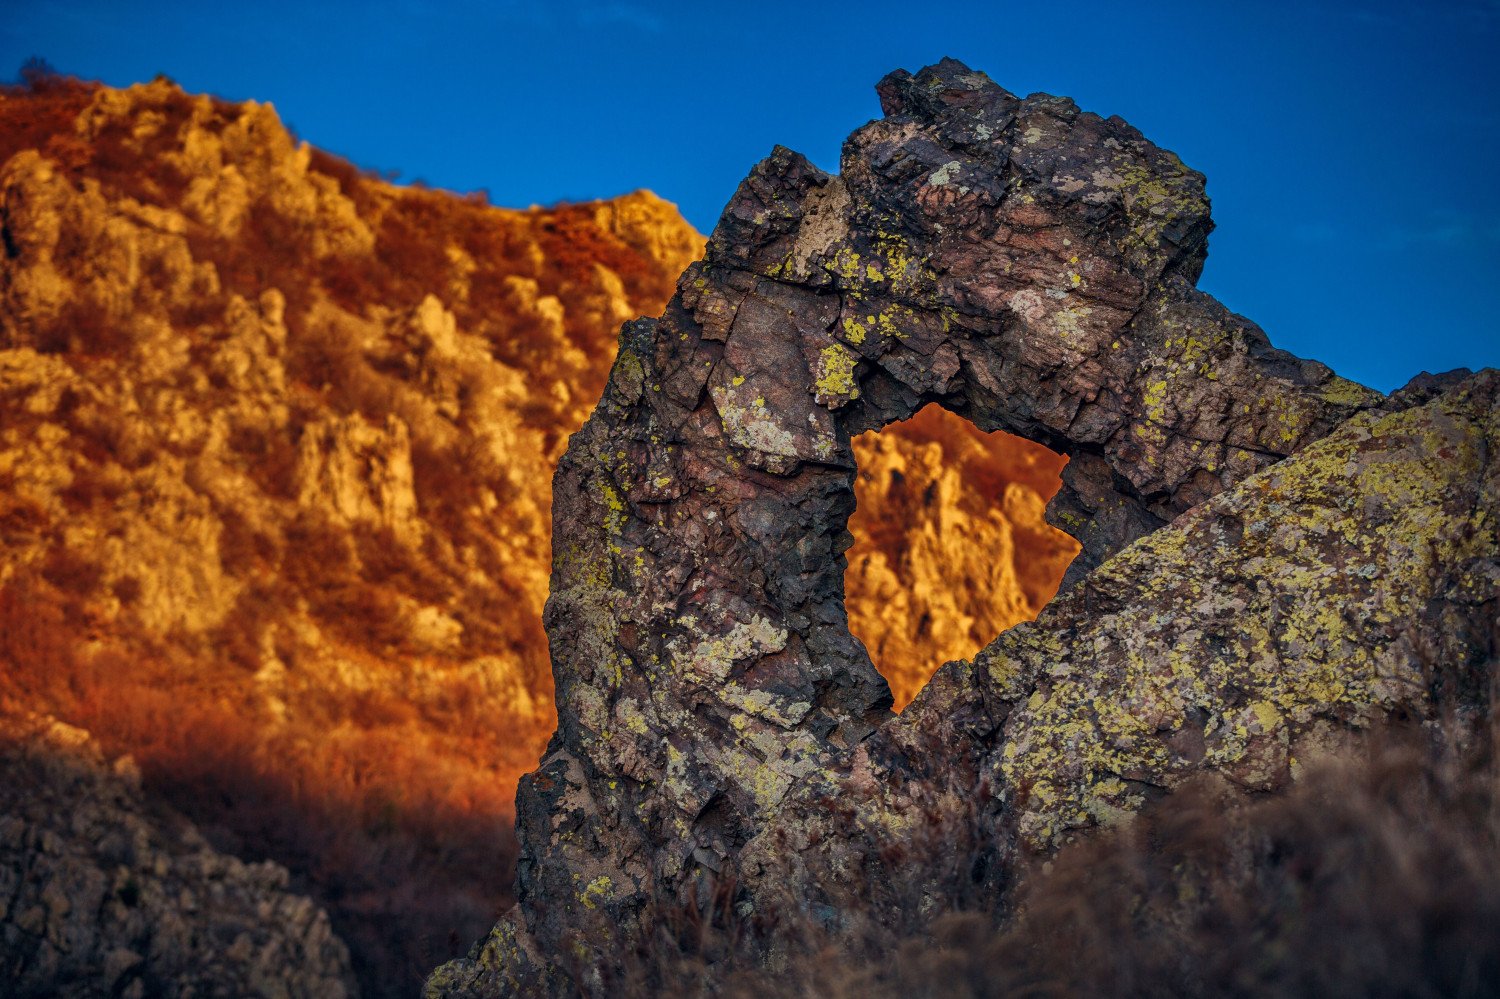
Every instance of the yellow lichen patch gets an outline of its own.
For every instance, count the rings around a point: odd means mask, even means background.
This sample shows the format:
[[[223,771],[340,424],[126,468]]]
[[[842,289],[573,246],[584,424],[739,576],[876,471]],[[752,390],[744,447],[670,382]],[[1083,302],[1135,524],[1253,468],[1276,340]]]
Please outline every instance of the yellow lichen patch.
[[[854,371],[859,359],[841,343],[835,342],[823,348],[819,356],[815,378],[816,396],[821,403],[857,398],[859,393],[854,378]]]
[[[1378,404],[1381,398],[1379,393],[1344,378],[1335,376],[1319,393],[1323,399],[1336,405],[1353,407],[1358,406],[1369,406]]]
[[[1275,704],[1267,701],[1258,701],[1251,704],[1251,709],[1259,725],[1263,732],[1271,732],[1280,724],[1281,716]]]
[[[786,732],[770,729],[752,718],[734,726],[740,740],[739,744],[726,747],[717,758],[717,769],[725,780],[743,791],[759,810],[772,812],[795,784],[820,771],[818,760],[821,749],[818,739],[803,731]]]
[[[627,397],[632,398],[638,397],[644,381],[644,368],[640,358],[631,350],[622,350],[616,360],[612,381],[626,390]]]
[[[710,394],[720,415],[726,436],[738,446],[754,450],[770,456],[794,458],[798,456],[797,443],[793,434],[780,420],[774,412],[763,405],[757,406],[744,400],[742,395],[731,383],[711,386]],[[726,460],[733,469],[740,465],[733,455],[726,455]]]
[[[635,735],[646,735],[650,730],[648,722],[636,700],[632,698],[624,698],[615,705],[615,715],[620,719],[626,730]]]
[[[598,486],[606,506],[605,523],[606,529],[611,536],[617,536],[622,532],[627,515],[624,501],[611,484],[601,480]]]
[[[1163,379],[1149,383],[1143,395],[1143,403],[1145,407],[1147,418],[1155,422],[1162,422],[1165,417],[1165,402],[1167,398],[1167,381]]]
[[[1180,166],[1173,174],[1163,175],[1145,162],[1136,160],[1120,166],[1114,186],[1120,191],[1131,227],[1132,241],[1141,246],[1152,248],[1160,246],[1161,230],[1169,219],[1206,211],[1207,207],[1200,189],[1192,182],[1186,169]]]
[[[1076,343],[1078,337],[1086,333],[1083,323],[1094,313],[1091,308],[1076,301],[1069,301],[1054,313],[1053,322],[1058,332],[1065,339],[1071,339]]]
[[[811,702],[795,700],[765,691],[748,688],[730,682],[718,693],[722,700],[744,714],[731,716],[731,722],[738,728],[742,728],[747,715],[765,719],[783,728],[789,728],[801,721],[811,709]]]
[[[790,777],[773,766],[761,760],[755,754],[731,751],[724,756],[725,770],[734,783],[747,792],[761,810],[769,811],[779,804],[791,785]]]
[[[787,630],[756,614],[747,622],[738,622],[727,634],[720,636],[703,636],[685,651],[681,651],[686,642],[678,639],[669,644],[677,668],[705,677],[721,681],[727,678],[734,664],[753,655],[763,655],[778,652],[786,647]]]
[[[920,260],[913,256],[906,240],[899,233],[889,230],[882,225],[877,225],[875,235],[877,253],[883,262],[882,275],[890,284],[890,291],[897,296],[916,296],[925,290],[923,283],[933,281],[936,275],[928,268],[923,267]]]
[[[916,313],[909,307],[896,303],[888,306],[877,313],[866,317],[867,326],[879,336],[898,340],[906,338],[908,334],[901,324],[912,325],[916,323]]]
[[[1280,445],[1287,445],[1295,443],[1304,431],[1305,427],[1302,414],[1289,407],[1278,409],[1273,418],[1281,425],[1278,431]]]
[[[847,282],[854,282],[860,278],[862,271],[860,254],[847,246],[841,246],[836,252],[832,260],[827,266],[830,271]]]
[[[600,901],[608,899],[612,893],[613,887],[612,879],[606,875],[600,875],[588,883],[580,894],[579,899],[585,908],[592,910],[597,908]]]

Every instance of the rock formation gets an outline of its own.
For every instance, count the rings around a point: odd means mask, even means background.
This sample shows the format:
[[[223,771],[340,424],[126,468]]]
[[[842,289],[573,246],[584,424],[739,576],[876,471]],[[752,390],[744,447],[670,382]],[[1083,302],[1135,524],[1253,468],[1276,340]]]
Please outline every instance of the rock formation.
[[[164,80],[122,90],[54,79],[0,91],[0,585],[0,696],[87,730],[113,755],[132,754],[142,769],[144,794],[187,811],[222,849],[281,860],[330,913],[369,994],[408,994],[458,937],[478,936],[510,897],[514,781],[536,763],[554,720],[542,611],[550,568],[552,466],[604,387],[621,321],[664,309],[677,276],[704,244],[668,204],[644,192],[596,203],[514,212],[435,190],[393,186],[292,138],[269,106],[191,96]],[[1037,522],[1036,506],[1055,489],[1058,458],[934,410],[854,446],[867,472],[849,590],[853,619],[905,703],[943,658],[973,654],[990,634],[1037,613],[1073,551],[1069,539]],[[963,588],[936,586],[961,534],[967,560]]]
[[[344,997],[355,993],[347,949],[333,934],[327,915],[307,898],[287,891],[288,871],[273,863],[246,864],[213,851],[192,825],[143,801],[138,773],[128,756],[107,765],[97,745],[82,731],[46,718],[11,716],[0,723],[0,925],[0,970],[7,996],[168,997],[207,995]]]
[[[519,904],[471,954],[432,976],[430,996],[598,989],[604,971],[640,939],[649,913],[728,889],[736,914],[763,918],[765,949],[776,959],[775,912],[798,911],[837,931],[851,896],[891,921],[902,898],[936,910],[959,886],[1003,894],[1019,858],[1123,817],[1202,770],[1246,791],[1276,790],[1295,778],[1299,759],[1394,711],[1420,718],[1482,709],[1496,639],[1498,376],[1492,372],[1384,397],[1271,347],[1262,331],[1195,289],[1211,227],[1203,178],[1117,118],[1102,119],[1059,97],[1014,95],[953,60],[880,81],[884,117],[852,133],[835,177],[780,147],[749,174],[661,319],[627,323],[602,401],[562,458],[554,485],[554,566],[547,614],[560,724],[542,764],[520,784]],[[856,435],[909,417],[930,403],[1069,457],[1047,516],[1082,544],[1062,598],[967,661],[948,663],[900,717],[844,615],[844,575]]]

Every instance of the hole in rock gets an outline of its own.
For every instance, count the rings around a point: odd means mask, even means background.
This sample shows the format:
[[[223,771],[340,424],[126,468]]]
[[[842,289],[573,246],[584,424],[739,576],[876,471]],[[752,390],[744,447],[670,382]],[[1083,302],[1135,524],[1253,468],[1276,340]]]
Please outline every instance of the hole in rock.
[[[935,405],[929,405],[909,420],[858,436],[853,443],[858,466],[855,488],[857,506],[848,526],[855,539],[847,554],[846,603],[852,633],[864,643],[878,669],[891,685],[896,711],[904,708],[944,661],[971,657],[1003,630],[1035,617],[1055,594],[1079,546],[1072,537],[1044,522],[1044,507],[1061,486],[1060,473],[1067,460],[1043,446],[1003,432],[988,433]]]

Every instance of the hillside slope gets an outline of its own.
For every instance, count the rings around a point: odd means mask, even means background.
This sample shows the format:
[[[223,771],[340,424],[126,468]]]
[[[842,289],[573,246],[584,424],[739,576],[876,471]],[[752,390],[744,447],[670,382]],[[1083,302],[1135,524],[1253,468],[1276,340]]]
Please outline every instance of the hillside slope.
[[[0,225],[7,253],[0,267],[0,684],[9,695],[90,731],[113,753],[134,753],[150,789],[187,809],[223,847],[287,862],[333,912],[369,983],[398,969],[408,982],[467,925],[485,925],[509,891],[508,848],[515,777],[533,763],[553,724],[546,647],[539,623],[548,566],[548,485],[555,456],[602,383],[619,321],[658,309],[701,241],[669,205],[646,193],[547,211],[506,211],[431,190],[393,188],[293,140],[269,107],[192,97],[164,80],[122,91],[52,81],[35,93],[7,93],[0,104]],[[491,873],[457,874],[461,856]],[[376,968],[396,939],[408,950]]]
[[[134,754],[149,792],[187,811],[223,850],[282,861],[331,914],[368,993],[410,991],[420,974],[484,931],[510,896],[515,780],[534,765],[553,726],[552,683],[541,619],[550,568],[550,487],[554,463],[602,390],[622,320],[659,313],[703,241],[667,203],[644,191],[603,202],[515,212],[430,189],[396,187],[293,139],[269,106],[190,96],[165,79],[121,91],[52,78],[0,94],[0,237],[0,695],[89,731],[110,754]],[[934,411],[858,444],[863,469],[849,583],[852,617],[905,704],[940,660],[966,654],[1042,606],[1077,546],[1040,522],[1040,503],[1055,489],[1059,459]],[[985,558],[958,588],[938,583],[957,546]]]

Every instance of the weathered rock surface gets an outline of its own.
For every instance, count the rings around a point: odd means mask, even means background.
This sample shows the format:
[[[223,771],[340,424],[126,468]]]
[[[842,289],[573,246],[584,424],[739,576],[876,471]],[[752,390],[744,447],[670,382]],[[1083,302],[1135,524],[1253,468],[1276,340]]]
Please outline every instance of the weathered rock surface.
[[[838,178],[782,148],[751,171],[662,318],[627,324],[603,400],[563,457],[554,486],[554,567],[547,613],[560,722],[546,759],[520,788],[520,904],[469,957],[434,974],[431,995],[584,988],[640,935],[648,908],[731,883],[742,915],[795,906],[837,929],[842,901],[858,894],[883,918],[902,897],[939,909],[955,883],[1002,892],[1018,850],[1047,850],[1092,824],[1122,816],[1205,767],[1246,789],[1271,790],[1294,778],[1297,757],[1390,711],[1430,717],[1437,699],[1473,711],[1496,640],[1496,374],[1419,389],[1390,400],[1271,347],[1261,330],[1194,289],[1211,227],[1202,178],[1128,126],[1043,94],[1022,99],[948,60],[914,76],[896,72],[878,86],[886,115],[848,138]],[[929,402],[1070,457],[1048,515],[1082,543],[1066,595],[969,662],[947,665],[900,719],[889,716],[890,692],[848,630],[842,587],[853,474],[851,435],[908,417]]]
[[[856,889],[868,896],[943,897],[963,878],[988,881],[998,894],[1019,851],[1049,853],[1089,826],[1115,823],[1205,769],[1244,793],[1281,791],[1296,779],[1299,765],[1389,718],[1474,720],[1489,708],[1500,625],[1500,469],[1491,458],[1500,442],[1500,373],[1490,370],[1413,409],[1360,414],[1323,440],[1204,503],[1113,558],[1030,622],[1001,635],[972,661],[946,665],[905,713],[790,795],[740,854],[738,869],[750,893],[766,904],[793,885],[836,899]],[[873,863],[915,845],[946,844],[974,865],[942,877],[913,872],[902,865]]]
[[[306,897],[288,891],[288,871],[273,863],[246,864],[214,851],[185,819],[147,807],[133,762],[124,757],[111,767],[86,733],[48,718],[0,718],[0,976],[6,996],[145,997],[229,996],[334,999],[355,994],[348,952],[332,932],[327,914]]]

